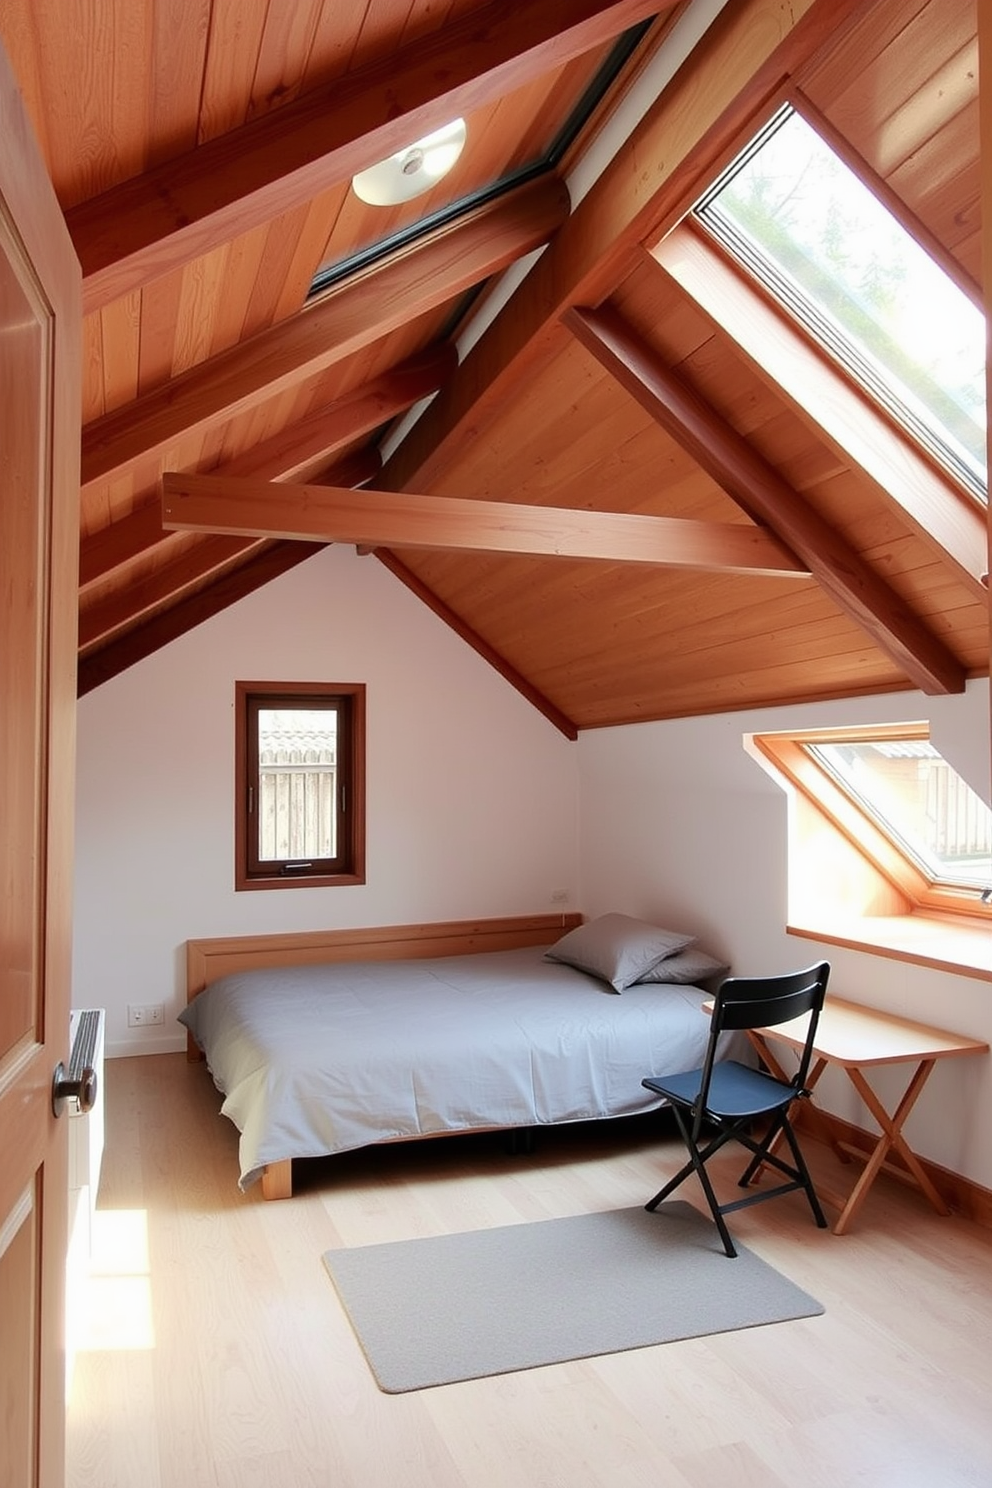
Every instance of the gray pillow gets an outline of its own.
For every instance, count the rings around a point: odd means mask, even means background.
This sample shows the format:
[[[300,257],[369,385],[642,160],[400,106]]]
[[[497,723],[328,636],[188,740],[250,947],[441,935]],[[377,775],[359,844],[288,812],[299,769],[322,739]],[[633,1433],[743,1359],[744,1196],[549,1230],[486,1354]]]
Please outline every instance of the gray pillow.
[[[642,983],[690,984],[724,975],[730,970],[729,966],[708,955],[695,947],[691,947],[665,958],[638,979]]]
[[[545,952],[546,959],[570,965],[601,979],[618,992],[640,979],[661,961],[693,943],[694,936],[668,930],[624,914],[609,913],[571,930]]]

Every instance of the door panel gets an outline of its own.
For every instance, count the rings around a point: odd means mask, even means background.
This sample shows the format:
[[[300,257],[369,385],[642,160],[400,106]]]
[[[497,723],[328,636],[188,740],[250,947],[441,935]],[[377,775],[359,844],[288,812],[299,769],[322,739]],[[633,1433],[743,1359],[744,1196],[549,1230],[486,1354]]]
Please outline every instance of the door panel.
[[[26,1488],[60,1488],[64,1483],[64,1287],[67,1234],[67,1123],[53,1114],[50,1089],[56,1062],[68,1062],[71,940],[72,804],[77,589],[79,401],[79,271],[39,153],[30,134],[6,59],[0,51],[0,423],[0,1341],[0,1484]]]

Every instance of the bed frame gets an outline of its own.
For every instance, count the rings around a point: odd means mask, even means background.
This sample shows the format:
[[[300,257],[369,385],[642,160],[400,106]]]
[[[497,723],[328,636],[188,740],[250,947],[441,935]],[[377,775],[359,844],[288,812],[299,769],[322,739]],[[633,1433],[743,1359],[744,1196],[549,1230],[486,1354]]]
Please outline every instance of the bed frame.
[[[188,1002],[208,986],[228,974],[256,968],[348,961],[425,958],[478,953],[551,944],[565,932],[583,923],[581,914],[551,914],[476,920],[190,940],[186,944],[186,989]],[[267,1165],[260,1180],[264,1199],[290,1198],[292,1191],[292,1159]],[[191,1036],[187,1037],[187,1058],[194,1062],[203,1058]]]

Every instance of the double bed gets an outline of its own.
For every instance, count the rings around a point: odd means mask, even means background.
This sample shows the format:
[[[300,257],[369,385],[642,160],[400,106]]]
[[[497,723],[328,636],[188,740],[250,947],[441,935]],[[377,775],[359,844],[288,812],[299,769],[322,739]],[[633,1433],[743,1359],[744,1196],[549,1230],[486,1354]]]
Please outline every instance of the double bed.
[[[578,916],[546,916],[319,933],[189,941],[187,945],[187,1005],[182,1014],[192,1058],[204,1057],[223,1101],[221,1110],[239,1129],[240,1188],[260,1182],[266,1199],[291,1195],[293,1159],[331,1155],[367,1145],[465,1131],[515,1129],[640,1113],[661,1103],[641,1086],[642,1075],[687,1069],[701,1063],[708,1033],[706,981],[725,968],[693,948],[692,938],[614,914],[584,925]]]

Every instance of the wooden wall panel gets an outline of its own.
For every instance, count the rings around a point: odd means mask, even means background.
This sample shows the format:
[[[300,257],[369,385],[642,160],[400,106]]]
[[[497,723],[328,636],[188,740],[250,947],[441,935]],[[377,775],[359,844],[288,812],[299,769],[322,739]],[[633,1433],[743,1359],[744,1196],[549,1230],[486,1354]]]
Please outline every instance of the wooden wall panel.
[[[848,37],[802,78],[802,89],[844,141],[860,155],[959,264],[974,284],[981,284],[980,253],[977,237],[980,194],[977,116],[978,74],[975,0],[893,0],[870,8]]]

